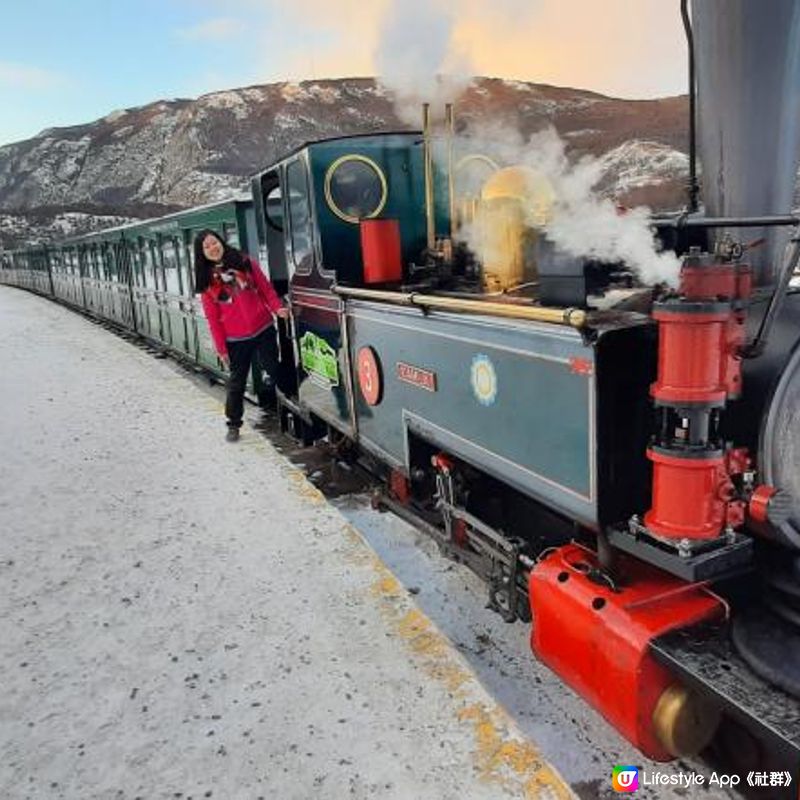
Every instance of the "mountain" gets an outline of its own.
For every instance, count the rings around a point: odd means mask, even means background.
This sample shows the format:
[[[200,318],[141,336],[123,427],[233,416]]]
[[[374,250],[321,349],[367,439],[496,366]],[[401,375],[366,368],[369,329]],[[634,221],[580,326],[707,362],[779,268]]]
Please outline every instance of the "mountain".
[[[242,189],[249,175],[306,141],[338,135],[406,128],[396,112],[393,95],[372,78],[355,78],[261,85],[204,95],[195,100],[164,100],[140,107],[117,111],[85,125],[48,129],[30,139],[0,147],[0,245],[7,247],[36,239],[48,239],[133,218],[149,217],[223,198]],[[681,205],[687,167],[686,97],[639,101],[615,99],[591,92],[516,81],[478,77],[459,100],[456,111],[459,130],[469,131],[486,123],[500,121],[526,138],[549,123],[559,132],[572,156],[591,155],[603,158],[602,190],[623,200],[632,191],[640,202],[647,202],[649,189],[661,207]]]

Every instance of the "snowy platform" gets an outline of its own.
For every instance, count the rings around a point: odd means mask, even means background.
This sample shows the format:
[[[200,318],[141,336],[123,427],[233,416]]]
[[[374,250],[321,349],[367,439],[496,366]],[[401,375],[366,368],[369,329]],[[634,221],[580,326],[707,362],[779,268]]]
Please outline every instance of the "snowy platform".
[[[240,443],[227,444],[219,399],[206,394],[172,363],[152,356],[60,306],[18,290],[0,286],[0,350],[3,375],[0,397],[0,748],[0,795],[4,798],[404,798],[573,797],[572,792],[518,725],[479,683],[470,667],[353,527],[295,468],[246,425]]]

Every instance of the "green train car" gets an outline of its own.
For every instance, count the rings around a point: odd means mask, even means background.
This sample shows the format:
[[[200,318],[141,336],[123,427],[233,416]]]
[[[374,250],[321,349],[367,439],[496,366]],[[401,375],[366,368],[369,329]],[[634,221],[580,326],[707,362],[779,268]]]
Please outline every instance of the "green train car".
[[[254,253],[258,252],[253,204],[249,198],[243,197],[213,203],[160,218],[112,228],[67,240],[61,243],[4,253],[0,257],[0,281],[54,297],[69,305],[124,328],[173,353],[220,374],[223,370],[211,342],[201,305],[194,295],[192,243],[197,232],[205,228],[215,230],[232,244]]]
[[[0,282],[26,289],[45,295],[54,295],[48,250],[46,246],[34,246],[0,253]]]

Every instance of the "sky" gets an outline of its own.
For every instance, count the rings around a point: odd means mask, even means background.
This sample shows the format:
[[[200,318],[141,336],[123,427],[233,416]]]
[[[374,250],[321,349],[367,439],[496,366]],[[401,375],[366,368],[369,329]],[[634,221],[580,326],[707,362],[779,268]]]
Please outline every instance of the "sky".
[[[224,89],[276,81],[375,75],[389,62],[401,68],[404,42],[390,22],[419,22],[408,34],[418,42],[432,36],[430,49],[439,70],[532,81],[592,90],[617,97],[642,98],[675,95],[686,91],[686,50],[677,0],[283,0],[34,0],[13,0],[3,10],[3,45],[0,55],[0,145],[32,136],[46,128],[91,122],[115,110],[146,104],[160,99],[189,98]]]

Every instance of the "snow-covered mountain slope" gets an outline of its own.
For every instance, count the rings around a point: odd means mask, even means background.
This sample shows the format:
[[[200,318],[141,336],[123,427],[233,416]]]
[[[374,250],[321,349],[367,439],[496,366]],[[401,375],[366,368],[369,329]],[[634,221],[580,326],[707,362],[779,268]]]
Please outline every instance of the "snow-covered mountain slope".
[[[19,239],[20,225],[0,224],[0,244],[56,235],[59,226],[41,225],[41,217],[71,210],[92,216],[145,217],[226,197],[244,187],[249,175],[305,141],[353,133],[406,128],[396,112],[393,96],[376,80],[364,78],[269,84],[213,93],[191,100],[163,100],[142,107],[120,110],[85,125],[49,129],[30,139],[0,147],[0,211],[27,222],[27,233]],[[586,91],[480,77],[474,81],[457,103],[458,125],[467,130],[486,121],[501,121],[525,136],[551,123],[575,153],[603,156],[608,172],[602,184],[622,191],[647,185],[651,171],[656,184],[681,178],[685,169],[686,98],[682,97],[645,101],[618,100]]]

